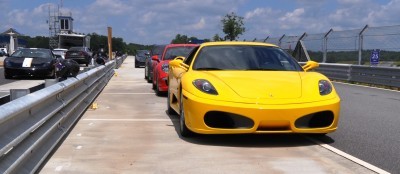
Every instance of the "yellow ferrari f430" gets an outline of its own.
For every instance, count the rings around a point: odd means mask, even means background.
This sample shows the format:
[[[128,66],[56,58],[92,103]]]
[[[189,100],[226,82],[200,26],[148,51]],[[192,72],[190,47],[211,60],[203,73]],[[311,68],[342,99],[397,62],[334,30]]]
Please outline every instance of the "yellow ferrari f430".
[[[327,77],[317,72],[309,71],[319,66],[317,62],[309,61],[303,66],[299,65],[297,61],[282,49],[272,44],[251,42],[208,42],[196,47],[187,58],[177,57],[169,63],[168,74],[168,113],[178,113],[180,120],[180,135],[189,136],[194,133],[205,134],[231,134],[254,133],[305,133],[324,134],[336,131],[338,124],[340,105],[340,99],[336,92],[334,87]]]

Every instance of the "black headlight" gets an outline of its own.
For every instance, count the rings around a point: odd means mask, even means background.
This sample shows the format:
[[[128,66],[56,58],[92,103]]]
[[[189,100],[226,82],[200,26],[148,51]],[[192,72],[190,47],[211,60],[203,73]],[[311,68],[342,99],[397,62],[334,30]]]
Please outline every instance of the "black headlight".
[[[12,63],[10,61],[6,60],[5,59],[3,63],[5,67],[11,67],[12,65]]]
[[[218,95],[218,93],[211,83],[208,81],[204,79],[198,79],[193,81],[194,86],[201,91],[209,94]]]
[[[319,91],[320,95],[327,95],[331,93],[332,91],[332,86],[330,82],[326,80],[320,80],[318,86],[319,84]]]

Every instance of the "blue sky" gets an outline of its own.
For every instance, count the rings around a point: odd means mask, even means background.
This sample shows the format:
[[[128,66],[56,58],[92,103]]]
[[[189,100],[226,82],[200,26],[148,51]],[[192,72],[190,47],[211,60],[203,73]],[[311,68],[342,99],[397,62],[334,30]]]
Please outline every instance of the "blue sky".
[[[279,37],[283,35],[300,35],[306,32],[311,34],[324,33],[332,28],[336,30],[359,29],[366,25],[373,26],[381,26],[400,25],[400,0],[265,0],[64,0],[62,11],[71,12],[74,19],[74,32],[81,33],[95,33],[106,35],[108,25],[113,28],[113,36],[123,38],[126,43],[153,44],[169,43],[178,33],[202,39],[206,38],[210,39],[216,34],[223,36],[220,20],[228,13],[233,12],[244,18],[246,32],[239,39],[252,40],[256,38],[260,40],[268,37]],[[21,33],[31,36],[49,36],[47,21],[49,16],[49,8],[53,9],[61,4],[61,0],[0,0],[0,31],[4,31],[10,28],[14,28]]]

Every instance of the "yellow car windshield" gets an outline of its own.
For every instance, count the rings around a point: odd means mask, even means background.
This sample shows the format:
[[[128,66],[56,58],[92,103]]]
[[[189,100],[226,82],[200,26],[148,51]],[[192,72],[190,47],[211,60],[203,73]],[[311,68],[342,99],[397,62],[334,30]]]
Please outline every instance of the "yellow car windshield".
[[[198,55],[195,59],[193,65],[193,70],[259,70],[263,71],[267,70],[278,71],[301,71],[302,69],[300,65],[288,54],[283,50],[279,48],[275,47],[258,46],[238,45],[225,45],[223,46],[211,46],[203,47],[200,51]]]

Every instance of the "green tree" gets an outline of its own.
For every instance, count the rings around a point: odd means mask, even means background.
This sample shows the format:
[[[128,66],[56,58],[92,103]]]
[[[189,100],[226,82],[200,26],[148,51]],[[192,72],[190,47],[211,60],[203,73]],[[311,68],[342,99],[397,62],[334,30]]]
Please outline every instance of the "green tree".
[[[195,40],[199,40],[198,39],[197,37],[189,37],[186,35],[177,34],[175,38],[170,42],[173,44],[185,44],[190,43]]]
[[[223,41],[223,39],[217,34],[216,33],[213,37],[213,41]]]
[[[177,34],[175,38],[170,42],[173,44],[180,44],[187,43],[189,40],[188,36],[185,35]]]
[[[245,32],[245,29],[243,19],[245,18],[236,15],[233,11],[231,14],[227,14],[221,21],[223,27],[223,31],[226,35],[225,36],[225,40],[229,40],[231,41],[235,40],[240,37],[238,36]]]

